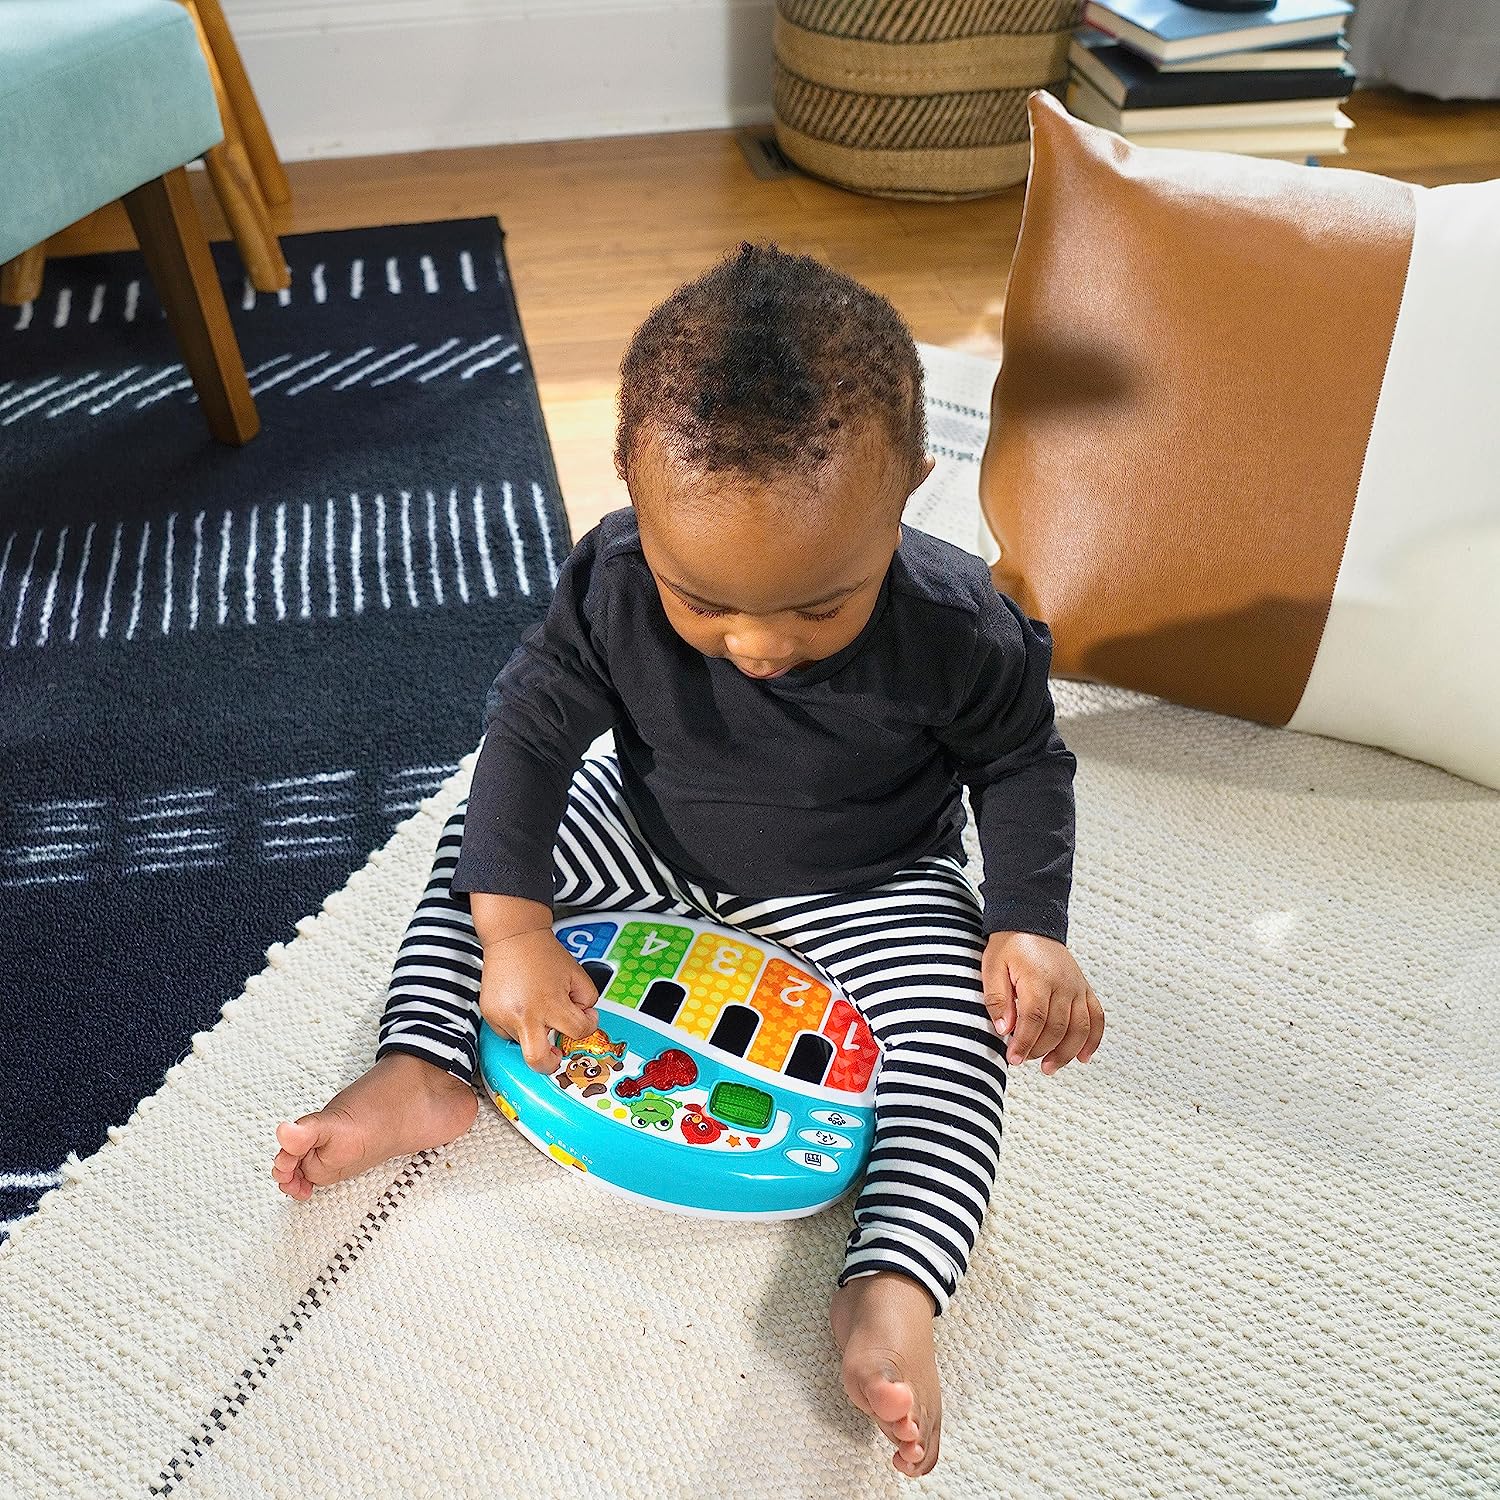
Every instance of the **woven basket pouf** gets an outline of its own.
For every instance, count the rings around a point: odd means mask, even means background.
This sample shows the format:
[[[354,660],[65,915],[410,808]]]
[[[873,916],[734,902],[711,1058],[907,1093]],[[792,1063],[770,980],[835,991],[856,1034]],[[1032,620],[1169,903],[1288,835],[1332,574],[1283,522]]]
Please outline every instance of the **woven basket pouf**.
[[[952,199],[990,194],[1025,179],[1028,163],[1027,95],[1066,76],[1067,50],[1081,0],[777,0],[774,28],[774,104],[776,137],[785,155],[812,175],[863,193],[899,198]]]

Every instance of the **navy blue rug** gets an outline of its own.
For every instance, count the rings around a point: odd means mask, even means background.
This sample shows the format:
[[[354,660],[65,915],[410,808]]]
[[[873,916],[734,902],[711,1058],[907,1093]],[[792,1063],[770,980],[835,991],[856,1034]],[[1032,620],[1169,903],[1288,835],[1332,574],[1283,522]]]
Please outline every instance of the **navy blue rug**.
[[[283,242],[293,275],[290,293],[255,296],[231,247],[215,253],[263,422],[261,435],[239,451],[213,444],[138,255],[49,261],[42,297],[24,309],[0,309],[0,1227],[26,1212],[70,1152],[92,1153],[263,963],[265,950],[346,879],[479,740],[484,690],[522,633],[544,610],[570,539],[496,221],[491,219],[302,236]]]

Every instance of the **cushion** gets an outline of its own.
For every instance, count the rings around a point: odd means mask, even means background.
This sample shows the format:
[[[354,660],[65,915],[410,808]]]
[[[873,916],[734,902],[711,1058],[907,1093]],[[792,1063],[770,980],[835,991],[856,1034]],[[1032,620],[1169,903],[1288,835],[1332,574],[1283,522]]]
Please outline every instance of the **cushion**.
[[[223,137],[216,99],[191,16],[176,0],[0,0],[0,262],[10,259],[106,203],[199,156]]]
[[[985,514],[1000,549],[995,582],[1054,631],[1056,672],[1148,691],[1181,703],[1386,747],[1493,786],[1500,783],[1500,339],[1494,267],[1500,264],[1500,181],[1426,189],[1366,174],[1210,153],[1141,148],[1069,117],[1048,94],[1030,98],[1032,168],[1004,311],[1003,355],[980,482]]]

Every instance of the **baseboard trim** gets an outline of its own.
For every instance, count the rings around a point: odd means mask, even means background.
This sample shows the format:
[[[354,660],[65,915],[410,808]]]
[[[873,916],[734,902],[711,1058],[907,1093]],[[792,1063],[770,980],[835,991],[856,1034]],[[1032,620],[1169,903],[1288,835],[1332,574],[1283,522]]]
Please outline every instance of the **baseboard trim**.
[[[227,11],[279,149],[288,160],[650,132],[735,127],[770,118],[772,0],[322,0],[303,6],[281,0],[228,0]]]
[[[524,21],[567,15],[581,18],[638,13],[644,10],[671,9],[679,15],[687,11],[714,12],[745,4],[748,0],[678,0],[674,3],[647,3],[643,0],[310,0],[226,0],[225,8],[237,37],[314,34],[335,30],[361,30],[391,26],[419,27],[484,20]]]

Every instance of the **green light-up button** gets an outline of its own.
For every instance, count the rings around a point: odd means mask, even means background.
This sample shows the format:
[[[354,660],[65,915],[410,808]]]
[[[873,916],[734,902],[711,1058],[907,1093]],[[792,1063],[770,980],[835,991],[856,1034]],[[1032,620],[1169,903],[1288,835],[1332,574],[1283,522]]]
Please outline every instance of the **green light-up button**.
[[[724,1080],[715,1085],[710,1097],[708,1109],[709,1114],[729,1125],[748,1131],[761,1131],[770,1123],[774,1113],[774,1101],[771,1095],[760,1089],[739,1082]]]

